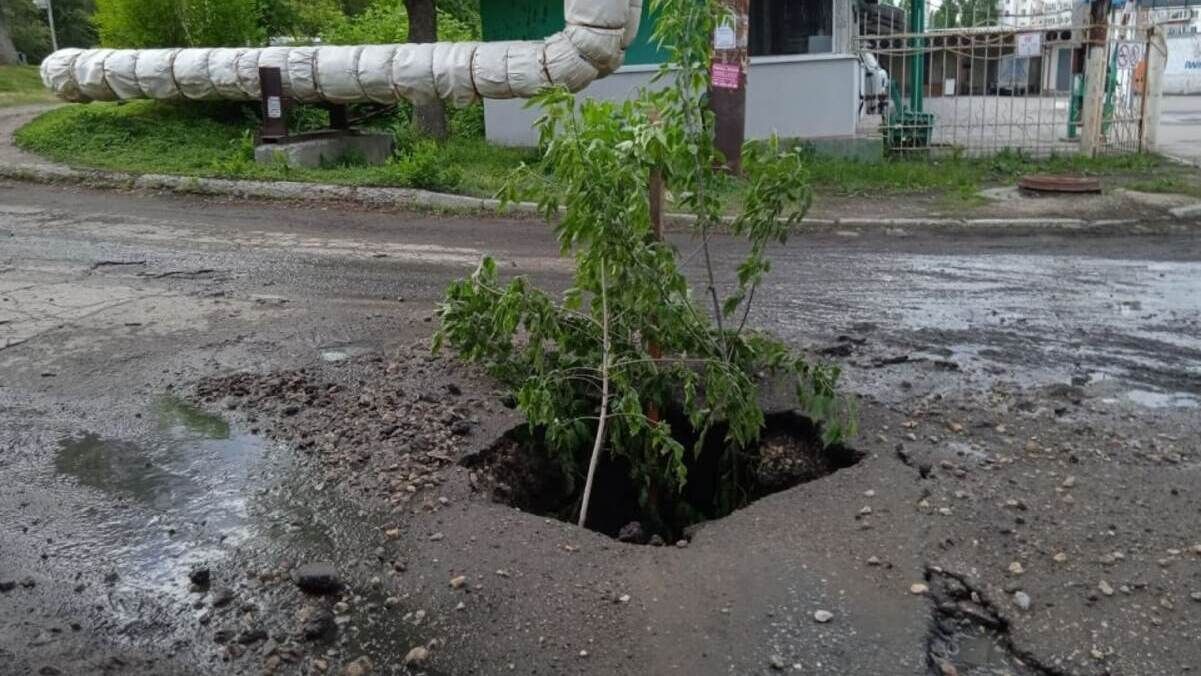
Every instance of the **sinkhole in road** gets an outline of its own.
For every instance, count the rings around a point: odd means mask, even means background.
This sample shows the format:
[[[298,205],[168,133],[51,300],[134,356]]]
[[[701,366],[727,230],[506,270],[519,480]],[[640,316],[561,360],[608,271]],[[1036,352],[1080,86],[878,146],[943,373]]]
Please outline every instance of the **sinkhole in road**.
[[[738,454],[740,470],[735,481],[731,471],[725,430],[721,425],[713,427],[698,450],[694,450],[698,436],[692,432],[675,435],[685,448],[687,480],[682,490],[676,490],[667,483],[641,482],[634,480],[630,458],[605,452],[598,465],[586,527],[626,542],[641,544],[671,543],[689,537],[689,526],[725,516],[765,496],[821,478],[857,463],[863,454],[845,445],[823,445],[818,427],[810,419],[790,410],[767,415],[759,444]],[[464,464],[479,471],[493,500],[530,512],[574,523],[578,518],[585,480],[575,468],[587,466],[587,458],[577,458],[573,467],[565,467],[548,448],[539,434],[523,425],[506,434],[489,448],[464,460]],[[673,430],[692,430],[681,416],[668,415]]]

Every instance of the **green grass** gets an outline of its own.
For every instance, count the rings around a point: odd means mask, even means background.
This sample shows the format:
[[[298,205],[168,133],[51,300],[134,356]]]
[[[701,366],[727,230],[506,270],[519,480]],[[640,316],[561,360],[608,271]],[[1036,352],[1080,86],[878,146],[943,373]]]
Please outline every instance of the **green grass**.
[[[1154,193],[1171,193],[1187,195],[1193,197],[1201,198],[1201,178],[1192,173],[1179,173],[1175,175],[1158,175],[1154,178],[1132,181],[1126,187],[1132,190]]]
[[[280,164],[262,165],[253,162],[252,132],[257,124],[242,106],[223,104],[168,104],[139,100],[121,105],[102,103],[67,106],[46,112],[16,132],[16,144],[25,149],[73,166],[141,173],[159,173],[195,176],[323,182],[350,185],[412,187],[451,190],[471,195],[494,196],[512,168],[533,157],[530,151],[496,147],[479,138],[455,137],[440,146],[416,144],[384,166],[355,166],[353,162],[319,169],[295,169]]]
[[[53,102],[57,100],[44,88],[37,66],[0,66],[0,108],[41,103]]]
[[[401,153],[388,165],[372,167],[349,164],[318,169],[291,169],[281,165],[257,165],[253,160],[252,132],[257,124],[245,106],[230,104],[170,104],[140,101],[121,105],[100,103],[67,106],[45,113],[17,132],[16,139],[19,146],[54,160],[76,166],[141,173],[163,173],[194,176],[309,181],[354,185],[417,187],[482,196],[495,195],[512,169],[535,158],[533,151],[495,147],[479,138],[479,122],[440,146],[413,142],[409,134],[400,134]],[[1065,156],[1034,160],[1012,152],[989,158],[948,157],[870,162],[811,155],[808,166],[817,196],[866,197],[924,195],[950,206],[971,206],[980,202],[977,191],[988,186],[1011,185],[1023,174],[1054,173],[1099,176],[1107,187],[1128,187],[1140,190],[1201,195],[1200,173],[1152,154],[1092,157]],[[36,69],[24,68],[7,76],[36,81]],[[736,208],[736,185],[729,186],[730,208]]]
[[[1126,188],[1158,192],[1173,192],[1201,196],[1201,172],[1154,154],[1111,155],[1092,158],[1070,155],[1033,159],[1011,151],[987,158],[963,157],[920,158],[867,161],[811,154],[806,164],[816,197],[864,198],[873,197],[913,197],[928,198],[941,209],[954,210],[984,206],[990,201],[979,193],[984,188],[1014,185],[1021,176],[1029,174],[1062,174],[1100,177],[1104,189]],[[722,189],[728,212],[736,208],[740,187],[732,182]]]
[[[999,185],[1009,185],[1025,174],[1069,174],[1101,177],[1106,184],[1113,187],[1144,178],[1153,172],[1157,175],[1166,172],[1183,177],[1196,173],[1158,156],[1148,154],[1103,156],[1095,158],[1071,155],[1034,159],[1014,153],[1003,153],[991,158],[952,157],[937,159],[902,159],[874,163],[834,158],[817,158],[810,166],[815,189],[820,193],[854,196],[917,193],[940,193],[949,197],[971,200],[981,188]]]

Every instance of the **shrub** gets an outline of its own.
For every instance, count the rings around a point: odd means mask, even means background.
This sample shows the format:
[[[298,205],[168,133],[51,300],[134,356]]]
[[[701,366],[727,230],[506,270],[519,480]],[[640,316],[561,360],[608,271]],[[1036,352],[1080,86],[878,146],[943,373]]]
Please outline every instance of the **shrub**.
[[[255,143],[254,134],[249,130],[245,130],[240,138],[230,142],[231,151],[228,155],[214,160],[212,167],[214,171],[221,175],[240,176],[250,171],[255,163]]]
[[[447,163],[438,144],[427,139],[416,143],[408,154],[399,155],[389,162],[389,169],[392,176],[399,184],[415,188],[444,192],[451,192],[459,186],[463,178],[461,170]]]
[[[478,103],[465,107],[448,111],[450,130],[450,134],[455,137],[466,138],[477,138],[481,139],[485,137],[485,126],[484,107],[482,103]]]

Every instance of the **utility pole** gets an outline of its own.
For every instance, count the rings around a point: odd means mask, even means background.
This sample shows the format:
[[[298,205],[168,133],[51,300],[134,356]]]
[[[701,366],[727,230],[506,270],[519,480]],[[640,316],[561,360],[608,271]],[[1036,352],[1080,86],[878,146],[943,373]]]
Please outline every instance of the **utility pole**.
[[[58,46],[55,23],[52,4],[52,0],[34,0],[36,6],[40,9],[47,11],[48,21],[53,51],[58,51]]]
[[[1085,69],[1085,86],[1081,120],[1081,153],[1087,157],[1094,157],[1101,148],[1103,137],[1105,92],[1108,73],[1108,22],[1111,6],[1111,0],[1092,0],[1090,11],[1090,25],[1087,31]]]
[[[721,0],[723,12],[713,36],[713,55],[711,67],[710,105],[715,115],[715,146],[725,156],[727,170],[733,174],[741,174],[741,151],[745,136],[747,71],[748,67],[749,0]]]

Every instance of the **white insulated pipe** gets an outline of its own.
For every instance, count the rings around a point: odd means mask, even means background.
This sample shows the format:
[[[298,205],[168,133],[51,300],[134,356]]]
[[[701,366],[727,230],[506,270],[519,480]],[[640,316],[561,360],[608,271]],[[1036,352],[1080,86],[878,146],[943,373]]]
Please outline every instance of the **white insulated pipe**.
[[[462,107],[478,99],[530,98],[548,86],[562,85],[574,92],[618,69],[638,31],[644,0],[564,0],[566,29],[541,41],[476,42],[350,46],[117,50],[113,49],[62,49],[51,54],[40,64],[43,84],[62,100],[77,102],[143,99],[256,101],[260,96],[259,67],[279,67],[285,96],[307,103],[396,103],[403,98],[418,105],[442,99]]]

